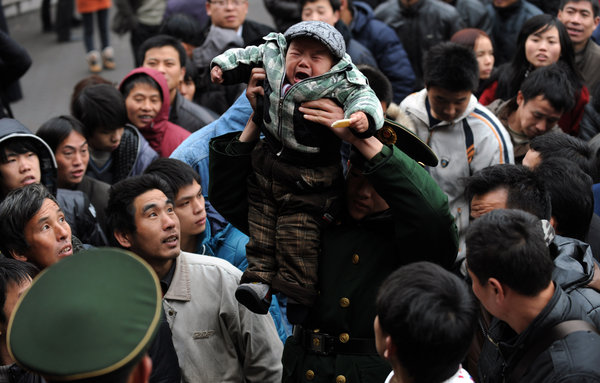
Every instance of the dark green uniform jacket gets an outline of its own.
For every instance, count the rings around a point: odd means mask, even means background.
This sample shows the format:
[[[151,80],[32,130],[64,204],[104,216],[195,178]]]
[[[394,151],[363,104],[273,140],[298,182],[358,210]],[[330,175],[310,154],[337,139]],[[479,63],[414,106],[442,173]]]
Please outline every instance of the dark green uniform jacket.
[[[456,226],[449,210],[446,196],[424,169],[397,148],[384,146],[381,152],[365,164],[364,172],[377,191],[391,208],[357,222],[347,216],[323,230],[322,251],[319,261],[319,296],[303,328],[329,334],[327,344],[335,344],[336,349],[352,344],[356,340],[363,345],[373,339],[373,322],[375,315],[375,299],[379,285],[394,269],[411,262],[421,260],[433,261],[449,269],[453,263],[457,253],[458,241]],[[286,341],[283,358],[283,382],[383,382],[391,369],[376,353],[356,354],[332,352],[327,355],[318,355],[305,348],[295,335]],[[209,199],[219,212],[242,231],[247,230],[247,208],[245,179],[250,169],[249,153],[253,145],[248,143],[236,143],[236,151],[226,150],[227,144],[239,133],[233,133],[211,140]]]

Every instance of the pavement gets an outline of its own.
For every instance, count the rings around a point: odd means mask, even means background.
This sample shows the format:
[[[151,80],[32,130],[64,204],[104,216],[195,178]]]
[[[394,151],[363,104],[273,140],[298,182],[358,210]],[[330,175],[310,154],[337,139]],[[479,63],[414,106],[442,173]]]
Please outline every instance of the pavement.
[[[72,29],[72,36],[77,40],[66,43],[57,43],[55,33],[42,33],[39,9],[29,12],[8,18],[9,30],[12,38],[25,47],[32,58],[33,63],[30,69],[20,80],[24,98],[11,106],[15,117],[34,132],[50,118],[69,113],[70,99],[74,85],[83,78],[90,75],[85,58],[85,51],[82,39],[82,26]],[[100,75],[117,84],[133,67],[133,57],[129,42],[129,34],[121,36],[111,33],[111,44],[115,50],[116,70],[104,70]],[[248,18],[269,25],[273,25],[271,18],[265,9],[262,0],[250,0]],[[99,44],[99,38],[96,30],[96,43]]]

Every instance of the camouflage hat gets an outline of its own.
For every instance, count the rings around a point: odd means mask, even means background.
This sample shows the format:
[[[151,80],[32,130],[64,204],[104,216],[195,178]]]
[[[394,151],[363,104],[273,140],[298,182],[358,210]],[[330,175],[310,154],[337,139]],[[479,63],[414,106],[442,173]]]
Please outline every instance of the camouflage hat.
[[[162,308],[160,285],[154,272],[148,264],[132,253],[116,249],[104,248],[83,251],[65,259],[48,268],[39,275],[19,301],[9,321],[7,340],[9,352],[19,365],[51,380],[70,381],[107,375],[137,360],[146,350],[160,321]]]
[[[341,59],[344,55],[346,51],[346,47],[344,39],[340,32],[334,27],[324,22],[318,21],[304,21],[299,23],[295,24],[288,28],[284,35],[288,43],[295,38],[303,37],[315,39],[324,44],[337,59]]]

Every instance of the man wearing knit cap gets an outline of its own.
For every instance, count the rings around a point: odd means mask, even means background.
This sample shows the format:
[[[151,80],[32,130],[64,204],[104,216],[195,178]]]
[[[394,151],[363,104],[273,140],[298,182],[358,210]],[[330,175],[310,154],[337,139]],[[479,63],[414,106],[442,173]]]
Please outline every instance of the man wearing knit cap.
[[[230,50],[215,58],[211,64],[211,78],[213,82],[228,84],[247,81],[253,68],[264,68],[264,96],[250,100],[256,112],[248,123],[259,125],[266,139],[257,144],[252,153],[253,174],[248,180],[250,235],[250,240],[247,246],[248,267],[236,292],[236,298],[249,309],[260,314],[267,314],[272,291],[280,291],[288,297],[288,318],[291,323],[301,323],[317,295],[317,261],[320,245],[320,231],[335,213],[339,198],[342,194],[343,180],[340,152],[341,141],[335,134],[318,123],[318,119],[306,117],[301,103],[330,97],[343,106],[347,126],[357,137],[369,137],[383,125],[383,115],[380,103],[365,78],[352,63],[347,53],[343,37],[333,26],[319,21],[305,21],[292,26],[283,34],[272,33],[265,37],[266,42],[262,45]]]
[[[9,351],[19,365],[42,376],[48,381],[135,383],[149,381],[152,364],[146,352],[160,321],[161,309],[161,291],[158,279],[150,266],[140,258],[131,253],[121,250],[104,248],[85,251],[67,258],[47,269],[34,280],[31,286],[18,303],[10,319],[7,340]]]

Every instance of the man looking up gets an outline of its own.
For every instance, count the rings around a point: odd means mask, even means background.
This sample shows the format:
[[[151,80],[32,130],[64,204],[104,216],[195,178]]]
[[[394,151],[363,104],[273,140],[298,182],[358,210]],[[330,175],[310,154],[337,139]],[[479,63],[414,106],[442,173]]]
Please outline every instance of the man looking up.
[[[575,52],[575,62],[583,77],[584,83],[588,89],[593,90],[600,83],[600,72],[597,65],[600,60],[600,48],[591,38],[593,32],[600,22],[599,9],[598,1],[594,0],[562,0],[558,14],[558,18],[565,26],[573,44]]]
[[[187,57],[185,50],[181,43],[173,37],[166,35],[159,35],[150,38],[143,43],[139,49],[140,62],[142,62],[142,67],[151,68],[159,71],[165,76],[169,92],[170,102],[169,121],[191,132],[198,130],[214,120],[213,113],[207,109],[186,99],[179,93],[178,88],[184,78],[185,70],[185,65]]]
[[[234,295],[241,273],[236,267],[221,259],[180,251],[180,222],[175,212],[174,197],[167,183],[156,175],[146,174],[125,179],[112,186],[109,199],[107,220],[113,243],[135,253],[148,262],[160,279],[164,296],[163,305],[172,334],[173,345],[178,357],[183,380],[189,382],[236,381],[275,383],[281,381],[281,361],[282,345],[270,316],[255,315],[237,303]]]

